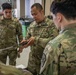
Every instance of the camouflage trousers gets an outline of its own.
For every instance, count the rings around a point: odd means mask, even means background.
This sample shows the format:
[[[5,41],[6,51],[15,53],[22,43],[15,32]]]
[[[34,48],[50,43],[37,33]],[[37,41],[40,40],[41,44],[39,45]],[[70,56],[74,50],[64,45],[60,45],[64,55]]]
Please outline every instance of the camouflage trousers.
[[[5,65],[7,60],[7,55],[9,58],[9,65],[11,65],[15,66],[16,65],[16,61],[17,55],[17,53],[18,55],[17,50],[2,50],[4,51],[0,51],[0,61],[4,63]]]

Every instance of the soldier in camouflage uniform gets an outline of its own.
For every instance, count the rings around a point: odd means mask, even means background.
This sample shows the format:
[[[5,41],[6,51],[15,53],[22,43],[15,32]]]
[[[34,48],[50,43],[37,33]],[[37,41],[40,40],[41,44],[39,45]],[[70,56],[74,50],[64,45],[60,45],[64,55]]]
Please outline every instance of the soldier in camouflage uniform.
[[[16,60],[18,51],[17,53],[17,47],[13,47],[17,44],[17,37],[15,36],[18,36],[20,42],[21,39],[22,41],[22,30],[21,25],[17,19],[17,18],[12,17],[12,8],[10,4],[8,3],[4,3],[3,2],[2,7],[3,16],[0,17],[0,61],[1,61],[6,64],[6,60],[8,55],[9,57],[9,64],[12,65],[16,65]]]
[[[24,72],[24,70],[16,69],[15,67],[11,66],[7,66],[0,62],[0,75],[32,75],[32,73],[30,73],[30,72],[25,70]]]
[[[29,46],[31,46],[31,51],[29,55],[29,59],[27,69],[35,75],[38,73],[39,73],[40,67],[40,65],[42,54],[46,44],[47,44],[47,42],[57,36],[58,32],[54,25],[54,23],[52,22],[53,21],[48,18],[44,16],[43,8],[42,7],[39,3],[35,3],[35,4],[31,6],[31,13],[33,17],[35,20],[36,21],[32,22],[28,29],[28,30],[26,38],[27,40],[24,41],[27,42],[25,41],[29,42],[23,47],[25,48]]]
[[[56,38],[49,42],[45,48],[45,50],[44,50],[42,58],[41,63],[40,75],[76,75],[76,1],[74,0],[63,0],[59,1],[53,1],[52,5],[51,6],[51,12],[52,12],[51,14],[53,18],[54,23],[56,24],[57,28],[61,30],[59,35]]]

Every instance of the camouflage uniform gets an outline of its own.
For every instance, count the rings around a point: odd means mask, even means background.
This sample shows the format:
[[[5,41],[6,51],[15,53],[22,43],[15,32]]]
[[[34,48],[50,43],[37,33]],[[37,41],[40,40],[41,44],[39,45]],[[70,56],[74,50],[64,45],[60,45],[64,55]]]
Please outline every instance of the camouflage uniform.
[[[27,36],[25,37],[30,38],[32,36],[33,36],[35,37],[35,41],[33,45],[31,47],[31,51],[29,55],[28,67],[27,67],[29,71],[30,71],[34,74],[39,73],[40,68],[40,64],[41,60],[40,62],[42,55],[42,54],[46,44],[47,44],[47,42],[57,36],[58,32],[54,25],[54,23],[52,22],[53,21],[47,18],[44,18],[46,19],[42,22],[38,24],[34,21],[33,24],[32,22],[28,29]]]
[[[26,70],[27,71],[25,71],[14,68],[16,67],[11,66],[7,66],[3,64],[0,62],[0,75],[31,75],[33,74]]]
[[[7,54],[9,57],[9,64],[12,65],[16,65],[17,51],[17,47],[14,47],[11,46],[14,46],[17,44],[17,37],[16,37],[18,34],[19,40],[22,40],[22,30],[21,25],[17,19],[12,17],[11,19],[6,19],[2,17],[4,16],[1,16],[0,19],[0,61],[3,61],[1,62],[6,63]],[[5,48],[9,48],[9,49],[3,50]],[[10,47],[11,47],[12,47],[11,49]]]
[[[62,30],[59,35],[60,36],[58,36],[54,39],[48,43],[43,53],[43,58],[42,56],[41,64],[40,75],[76,75],[76,24],[72,24],[70,25],[69,25]]]

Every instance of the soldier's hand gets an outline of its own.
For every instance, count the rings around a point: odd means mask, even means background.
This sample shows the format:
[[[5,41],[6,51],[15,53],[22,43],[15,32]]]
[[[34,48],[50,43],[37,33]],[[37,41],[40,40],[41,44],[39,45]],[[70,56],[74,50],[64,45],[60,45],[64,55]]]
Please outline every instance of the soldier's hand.
[[[19,48],[18,52],[21,53],[23,51],[24,47],[23,46],[19,47]]]
[[[29,38],[27,45],[29,46],[34,44],[35,38],[36,37],[31,36],[33,37]]]
[[[27,40],[23,40],[22,39],[21,44],[23,44],[19,49],[20,54],[23,50],[25,48],[29,46],[34,44],[35,38],[36,37],[32,37]]]
[[[21,44],[25,42],[27,42],[27,40],[23,40],[19,43]]]

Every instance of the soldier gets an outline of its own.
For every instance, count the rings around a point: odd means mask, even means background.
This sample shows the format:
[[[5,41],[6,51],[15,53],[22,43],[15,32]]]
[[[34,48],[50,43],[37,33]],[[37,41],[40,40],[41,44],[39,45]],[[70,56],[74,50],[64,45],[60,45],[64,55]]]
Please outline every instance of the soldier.
[[[4,64],[0,62],[0,75],[32,75],[32,73],[30,73],[30,72],[25,70],[24,72],[24,70],[16,69],[15,67],[11,66],[7,66]]]
[[[0,17],[0,61],[2,61],[5,65],[6,63],[7,56],[9,56],[9,64],[12,65],[16,65],[16,60],[18,51],[17,53],[17,47],[13,47],[17,44],[17,37],[15,36],[18,36],[20,42],[21,39],[22,41],[22,30],[21,25],[17,19],[17,18],[12,17],[12,8],[10,4],[8,3],[3,3],[2,6],[2,10],[3,16]]]
[[[52,22],[53,21],[48,18],[44,16],[44,13],[42,5],[38,4],[40,3],[36,3],[32,5],[31,8],[31,13],[33,17],[35,20],[36,21],[32,22],[28,29],[26,37],[26,40],[22,41],[23,42],[27,42],[27,44],[23,46],[21,50],[24,48],[29,47],[27,46],[31,46],[31,51],[29,55],[29,59],[27,69],[28,70],[34,74],[32,75],[37,75],[35,74],[39,73],[41,61],[40,62],[42,55],[43,51],[45,47],[45,46],[49,40],[51,40],[58,35],[58,32],[54,25],[54,23]]]
[[[45,50],[44,50],[42,58],[41,63],[40,75],[76,75],[76,0],[61,0],[57,1],[55,0],[52,2],[51,9],[51,14],[53,18],[53,20],[56,26],[59,30],[61,30],[59,35],[56,38],[49,42],[45,48]]]

